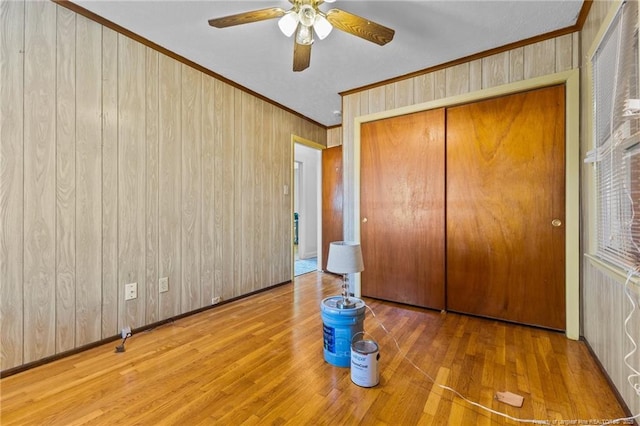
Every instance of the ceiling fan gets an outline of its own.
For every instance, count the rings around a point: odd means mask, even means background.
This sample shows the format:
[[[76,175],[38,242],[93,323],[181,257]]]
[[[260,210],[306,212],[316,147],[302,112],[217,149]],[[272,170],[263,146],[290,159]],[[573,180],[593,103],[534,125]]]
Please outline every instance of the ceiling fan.
[[[331,9],[323,13],[318,7],[325,2],[332,3],[336,0],[288,0],[293,6],[288,12],[279,7],[261,9],[208,20],[211,27],[222,28],[276,18],[280,18],[278,24],[282,32],[289,38],[295,33],[294,46],[293,71],[302,71],[310,66],[311,46],[314,40],[313,31],[322,40],[330,33],[333,27],[382,46],[392,40],[395,32],[394,30],[381,25],[364,18],[339,9]]]

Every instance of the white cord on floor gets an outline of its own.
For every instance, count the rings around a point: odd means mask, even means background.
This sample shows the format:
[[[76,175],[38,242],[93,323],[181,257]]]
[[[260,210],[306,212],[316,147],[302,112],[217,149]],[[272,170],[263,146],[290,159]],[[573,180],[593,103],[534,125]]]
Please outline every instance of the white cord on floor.
[[[392,338],[398,351],[403,357],[408,362],[417,370],[421,373],[431,382],[440,388],[451,392],[469,404],[491,413],[519,423],[544,424],[558,424],[557,421],[542,420],[528,419],[523,419],[511,416],[505,413],[495,410],[469,399],[456,390],[448,386],[439,383],[430,375],[413,362],[401,348],[397,340],[388,330],[383,323],[379,320],[371,307],[367,303],[365,305],[379,325],[383,329],[386,334]],[[635,416],[611,420],[607,420],[602,424],[616,424],[640,418],[640,413]],[[571,424],[594,424],[592,423],[585,423],[581,420],[565,420]],[[632,341],[634,345],[634,349],[625,359],[625,364],[627,359],[635,352],[635,343],[627,331],[628,336]],[[630,381],[632,376],[636,376],[638,372],[627,364],[636,374],[628,377]],[[625,324],[625,329],[628,321],[631,316],[630,313]],[[635,311],[635,302],[633,305]],[[639,390],[634,386],[637,392]],[[592,422],[594,420],[588,420]]]

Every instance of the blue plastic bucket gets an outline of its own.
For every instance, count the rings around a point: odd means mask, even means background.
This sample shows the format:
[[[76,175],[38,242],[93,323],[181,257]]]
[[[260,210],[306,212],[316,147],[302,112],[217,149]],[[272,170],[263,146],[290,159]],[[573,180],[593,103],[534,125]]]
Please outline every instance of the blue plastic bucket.
[[[351,308],[339,308],[335,305],[338,301],[342,300],[342,296],[333,296],[323,300],[321,304],[321,314],[323,322],[323,334],[324,358],[326,362],[335,366],[342,367],[349,367],[351,363],[351,345],[352,337],[357,333],[363,332],[363,326],[365,314],[365,304],[362,300],[355,298],[349,298],[356,304]]]

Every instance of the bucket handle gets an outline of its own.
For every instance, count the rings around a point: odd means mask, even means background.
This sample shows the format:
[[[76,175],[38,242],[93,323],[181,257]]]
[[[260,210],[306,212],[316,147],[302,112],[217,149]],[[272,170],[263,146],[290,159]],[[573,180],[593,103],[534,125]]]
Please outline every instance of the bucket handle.
[[[354,341],[354,339],[357,335],[362,334],[363,337],[365,337],[365,335],[369,335],[369,336],[373,337],[372,335],[364,331],[361,331],[354,334],[351,339],[351,345],[353,345]]]

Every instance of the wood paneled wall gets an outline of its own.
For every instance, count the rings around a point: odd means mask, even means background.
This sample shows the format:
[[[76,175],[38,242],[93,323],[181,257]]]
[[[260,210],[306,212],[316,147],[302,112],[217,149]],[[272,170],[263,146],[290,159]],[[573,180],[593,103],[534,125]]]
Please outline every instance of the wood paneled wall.
[[[342,145],[342,126],[338,126],[340,127],[335,127],[327,130],[327,147],[332,147]]]
[[[505,84],[573,69],[579,67],[579,33],[573,33],[532,44],[421,75],[343,96],[343,122],[342,131],[343,157],[345,162],[344,177],[345,239],[353,239],[355,235],[353,212],[354,208],[354,149],[354,121],[356,117],[464,94]]]
[[[188,66],[53,3],[42,1],[1,1],[0,6],[0,97],[1,175],[0,188],[1,370],[12,368],[119,334],[123,326],[139,327],[212,304],[212,297],[231,298],[291,280],[291,201],[282,186],[291,186],[292,134],[326,145],[326,129]],[[124,302],[124,284],[138,282],[138,299]],[[169,292],[159,293],[158,278],[169,277]]]
[[[640,399],[626,379],[631,372],[624,364],[624,358],[633,348],[624,331],[625,320],[631,309],[631,304],[624,290],[624,278],[616,276],[596,263],[585,257],[582,263],[583,267],[581,295],[582,323],[582,333],[605,370],[633,414],[640,412]],[[592,2],[589,15],[581,32],[581,50],[583,77],[581,88],[581,150],[583,157],[588,150],[592,149],[590,133],[591,96],[589,88],[592,84],[586,69],[590,51],[609,11],[618,2],[608,1]],[[592,165],[584,165],[582,176],[582,243],[585,253],[589,251],[590,241],[597,238],[596,234],[591,235],[593,228],[589,226],[596,213],[591,202],[595,195],[591,171]],[[640,343],[640,311],[636,311],[627,326],[638,345]],[[640,287],[631,283],[631,295],[636,304],[640,306]],[[628,360],[637,370],[640,365],[640,352],[636,351],[635,355]]]

